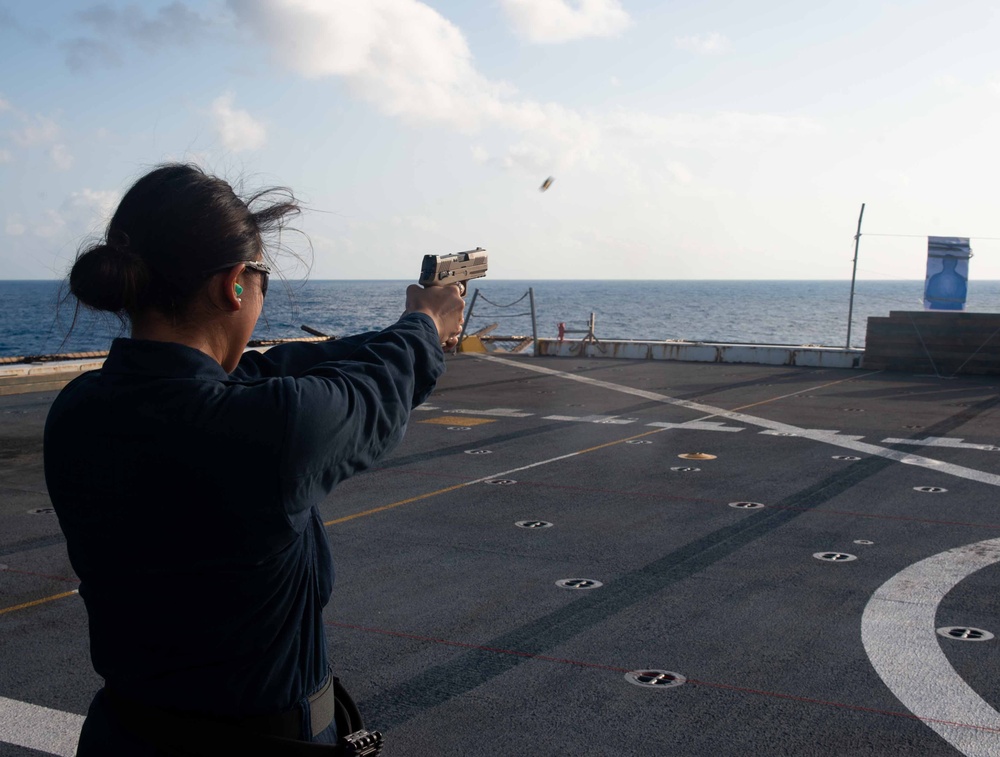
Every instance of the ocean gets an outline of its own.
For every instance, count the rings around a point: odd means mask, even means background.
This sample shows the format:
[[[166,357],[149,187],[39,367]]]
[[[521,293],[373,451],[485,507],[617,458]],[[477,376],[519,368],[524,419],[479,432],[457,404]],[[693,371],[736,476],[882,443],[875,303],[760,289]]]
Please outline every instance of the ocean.
[[[468,325],[471,332],[497,322],[496,335],[531,335],[528,289],[533,288],[539,336],[556,336],[559,321],[569,329],[585,329],[590,313],[594,313],[598,339],[683,340],[746,343],[846,346],[850,281],[492,281],[484,278],[470,286],[467,303],[478,288],[479,296]],[[284,281],[274,279],[255,336],[264,339],[303,336],[301,324],[337,336],[385,327],[402,313],[405,288],[411,281]],[[116,318],[81,311],[71,332],[75,304],[61,301],[61,281],[0,281],[0,356],[34,355],[107,349],[113,338],[126,333]],[[867,317],[888,315],[891,310],[922,310],[923,281],[864,280],[856,283],[851,345],[863,348]],[[1000,281],[971,281],[967,312],[1000,312]]]

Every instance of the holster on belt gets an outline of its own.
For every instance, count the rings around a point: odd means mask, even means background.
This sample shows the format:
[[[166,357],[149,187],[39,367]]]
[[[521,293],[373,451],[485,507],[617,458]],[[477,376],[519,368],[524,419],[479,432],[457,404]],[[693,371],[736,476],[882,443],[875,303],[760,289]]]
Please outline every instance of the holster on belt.
[[[320,689],[309,697],[312,736],[321,733],[335,720],[338,734],[338,744],[322,744],[299,740],[302,711],[297,707],[284,713],[241,719],[218,719],[199,714],[178,712],[149,706],[117,694],[112,688],[107,687],[102,691],[113,711],[133,734],[175,757],[216,757],[222,754],[232,754],[244,757],[375,757],[381,752],[382,736],[378,731],[366,731],[358,708],[337,677],[331,675]]]

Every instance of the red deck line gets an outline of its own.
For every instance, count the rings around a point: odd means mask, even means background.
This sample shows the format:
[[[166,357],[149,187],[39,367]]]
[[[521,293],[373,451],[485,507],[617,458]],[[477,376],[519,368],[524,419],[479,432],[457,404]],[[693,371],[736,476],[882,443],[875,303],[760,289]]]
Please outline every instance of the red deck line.
[[[687,683],[694,685],[755,695],[788,700],[886,716],[903,718],[928,723],[936,723],[1000,734],[1000,729],[968,723],[923,717],[907,712],[888,710],[803,696],[716,682],[687,678]],[[544,655],[438,638],[406,632],[375,628],[337,621],[324,621],[326,625],[382,635],[427,642],[448,646],[471,649],[587,668],[605,670],[618,673],[626,673],[644,668],[628,668]]]

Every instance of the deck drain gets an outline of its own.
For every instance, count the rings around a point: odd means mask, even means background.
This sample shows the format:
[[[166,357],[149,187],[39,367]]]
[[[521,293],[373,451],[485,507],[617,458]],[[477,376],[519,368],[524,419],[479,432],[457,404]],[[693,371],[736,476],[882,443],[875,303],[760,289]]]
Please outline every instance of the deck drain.
[[[967,627],[943,627],[937,629],[937,634],[943,637],[963,641],[987,641],[993,639],[994,635],[988,631],[982,629]]]
[[[864,539],[857,539],[859,540],[854,540],[853,544],[864,545],[873,545],[874,543],[873,541]]]
[[[487,449],[473,449],[469,450],[465,450],[463,453],[473,455],[483,455],[492,454],[492,451]]]
[[[848,412],[864,412],[864,409],[858,408],[842,408],[843,411]]]
[[[678,673],[664,670],[638,670],[626,673],[624,677],[626,681],[635,685],[653,688],[670,688],[682,685],[687,681],[686,677]]]
[[[748,501],[740,501],[736,502],[729,503],[729,506],[734,508],[741,509],[761,509],[765,507],[765,505],[761,503]]]
[[[458,431],[462,432],[471,430],[471,427],[465,426],[450,426],[445,430],[452,431]]]
[[[708,453],[698,452],[693,453],[685,453],[677,455],[679,458],[693,460],[710,460],[717,459],[717,456]]]
[[[555,583],[558,587],[568,589],[581,590],[594,589],[603,586],[602,582],[596,580],[581,578],[569,578],[557,580]]]
[[[846,455],[833,455],[832,459],[844,461],[857,461],[862,458],[858,456]]]
[[[912,487],[915,491],[927,493],[943,493],[947,492],[947,489],[941,487],[931,486],[919,486],[917,487]]]
[[[699,467],[681,466],[677,467],[671,467],[670,471],[679,472],[697,472],[701,470]]]
[[[636,445],[645,445],[652,444],[652,441],[648,440],[627,440],[625,444]]]
[[[526,529],[538,529],[552,527],[553,523],[541,520],[523,520],[515,523],[515,526]]]
[[[28,514],[55,514],[55,509],[50,507],[45,507],[43,508],[32,509],[27,511]]]
[[[517,483],[517,480],[505,479],[489,479],[484,481],[485,484],[490,485],[495,485],[502,486],[513,485]]]
[[[857,557],[848,553],[832,552],[821,552],[813,554],[813,557],[820,560],[834,562],[845,562],[857,560]]]

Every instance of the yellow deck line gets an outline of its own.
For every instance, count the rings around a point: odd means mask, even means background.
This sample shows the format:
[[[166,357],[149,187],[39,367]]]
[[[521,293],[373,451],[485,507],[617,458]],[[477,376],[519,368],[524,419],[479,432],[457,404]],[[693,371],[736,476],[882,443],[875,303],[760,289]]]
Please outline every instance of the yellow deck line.
[[[427,493],[332,520],[324,522],[324,526],[330,526],[365,516],[374,514],[446,493],[491,479],[498,478],[511,473],[566,459],[637,439],[667,430],[662,428],[659,428],[621,439],[605,443],[581,450],[534,463],[528,465],[450,486],[439,490]]]
[[[757,402],[734,408],[729,412],[735,412],[780,400],[786,398],[826,388],[834,385],[868,377],[884,371],[874,371],[860,376],[853,376],[843,379],[818,386],[779,396]]]
[[[0,615],[28,608],[77,594],[79,590],[73,590],[65,592],[2,609],[0,609]]]

